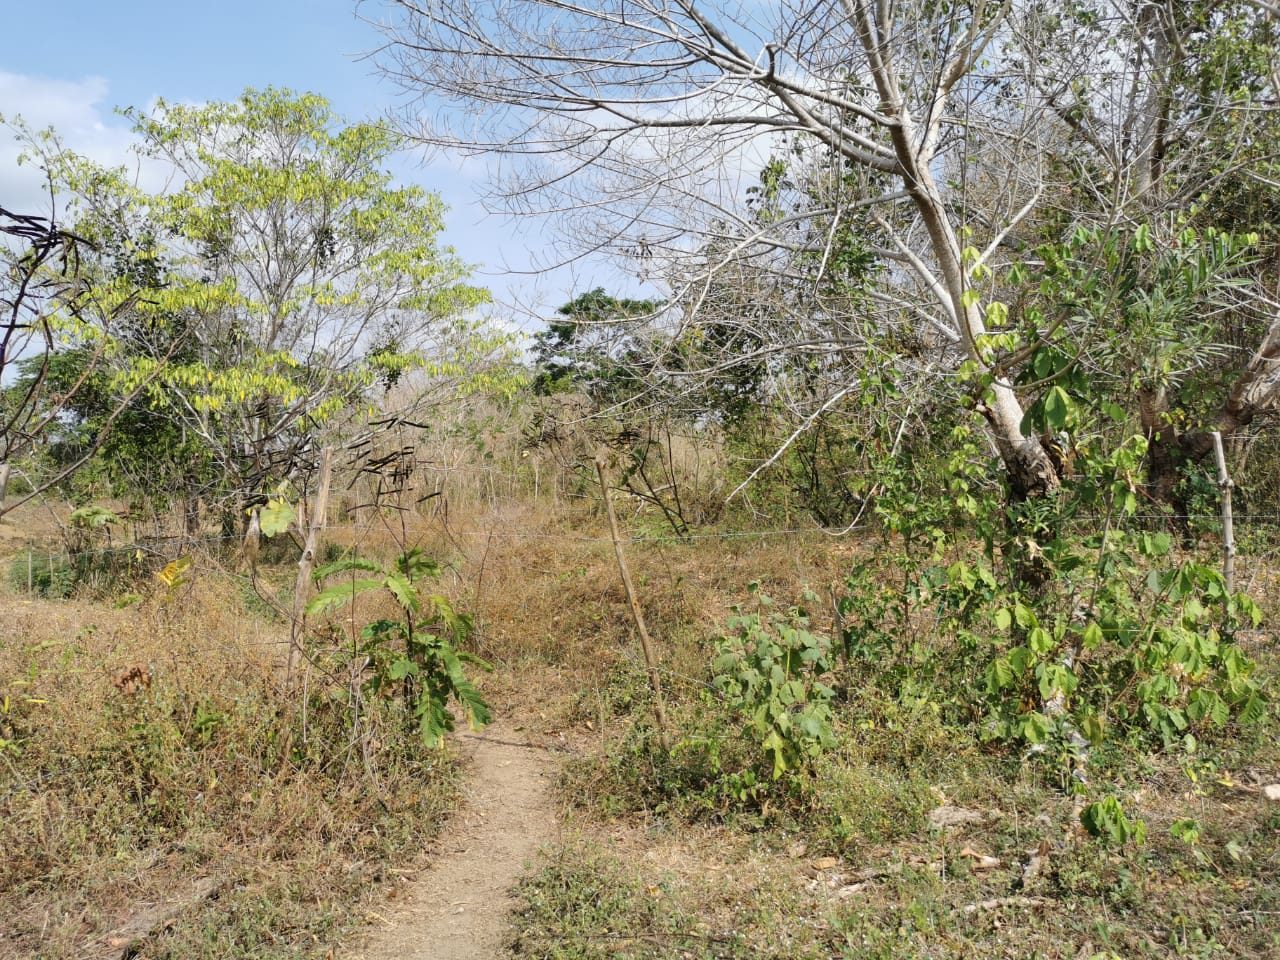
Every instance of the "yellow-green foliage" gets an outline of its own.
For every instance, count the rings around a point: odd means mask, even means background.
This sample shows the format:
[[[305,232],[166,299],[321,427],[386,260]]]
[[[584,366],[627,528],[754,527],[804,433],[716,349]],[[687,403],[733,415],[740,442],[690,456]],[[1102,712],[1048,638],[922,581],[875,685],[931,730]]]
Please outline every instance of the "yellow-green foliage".
[[[419,186],[398,186],[384,167],[403,142],[382,124],[345,121],[321,96],[272,88],[247,91],[235,100],[192,106],[160,101],[146,112],[130,109],[140,157],[170,173],[166,190],[143,191],[123,168],[112,170],[64,149],[54,133],[26,134],[30,157],[44,167],[86,246],[81,272],[84,303],[59,320],[60,347],[90,349],[110,359],[110,377],[96,388],[115,398],[141,394],[151,413],[181,427],[184,440],[197,439],[216,473],[250,497],[291,469],[288,457],[263,478],[261,464],[350,416],[384,415],[387,388],[414,378],[418,389],[406,406],[419,408],[426,383],[448,382],[454,396],[477,390],[508,392],[517,384],[509,340],[471,315],[490,299],[487,291],[468,282],[470,268],[442,241],[444,202]]]

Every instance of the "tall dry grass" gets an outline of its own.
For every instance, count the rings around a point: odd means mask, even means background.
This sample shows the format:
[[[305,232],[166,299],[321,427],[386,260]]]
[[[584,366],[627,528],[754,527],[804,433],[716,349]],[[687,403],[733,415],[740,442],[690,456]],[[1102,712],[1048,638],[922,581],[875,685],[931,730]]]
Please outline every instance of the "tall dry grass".
[[[285,692],[278,669],[285,629],[246,612],[240,594],[228,581],[205,576],[171,596],[159,587],[139,604],[122,610],[84,601],[52,602],[0,597],[0,851],[0,956],[70,958],[141,942],[148,957],[289,957],[320,953],[340,935],[371,885],[432,837],[454,801],[456,768],[448,754],[424,749],[391,718],[374,716],[373,754],[355,752],[341,690],[313,679],[308,689]]]

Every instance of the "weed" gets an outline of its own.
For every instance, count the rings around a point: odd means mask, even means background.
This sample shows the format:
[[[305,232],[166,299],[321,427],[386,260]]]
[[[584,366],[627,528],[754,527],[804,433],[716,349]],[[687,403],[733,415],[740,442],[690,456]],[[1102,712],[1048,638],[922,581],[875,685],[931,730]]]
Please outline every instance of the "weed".
[[[925,826],[925,813],[936,804],[927,779],[919,770],[905,771],[868,762],[857,755],[857,751],[842,750],[822,757],[801,778],[794,791],[797,824],[806,826],[816,848],[845,852],[860,846],[879,845],[920,835]]]
[[[751,587],[760,609],[749,614],[738,609],[728,623],[729,635],[718,641],[712,686],[726,698],[728,711],[741,715],[745,736],[756,739],[770,758],[773,780],[811,760],[835,745],[832,708],[834,690],[825,682],[833,667],[830,638],[810,632],[807,613],[797,607],[784,612],[770,611],[773,602],[754,582]]]
[[[135,548],[118,548],[109,550],[93,551],[87,550],[76,554],[30,549],[16,554],[10,562],[8,581],[13,590],[46,599],[67,599],[75,595],[105,597],[135,589],[155,568],[157,563]]]
[[[521,885],[520,891],[524,904],[518,915],[512,949],[522,956],[559,960],[616,957],[666,957],[702,940],[695,920],[674,909],[658,887],[647,885],[627,871],[619,860],[590,845],[577,845],[563,851],[559,857]]]
[[[451,698],[461,706],[468,724],[477,729],[490,721],[490,714],[484,699],[462,670],[464,662],[491,670],[486,661],[459,649],[475,629],[470,615],[457,613],[448,599],[441,594],[422,595],[419,581],[440,576],[441,567],[416,548],[401,554],[389,568],[359,556],[341,560],[315,571],[317,582],[331,581],[307,606],[308,614],[333,611],[352,603],[362,594],[371,591],[384,592],[395,600],[398,615],[369,620],[352,640],[349,655],[345,642],[333,655],[349,662],[357,675],[369,672],[361,685],[363,690],[386,697],[399,688],[403,705],[413,718],[413,725],[425,744],[436,747],[445,733],[454,730],[454,718],[447,705]]]

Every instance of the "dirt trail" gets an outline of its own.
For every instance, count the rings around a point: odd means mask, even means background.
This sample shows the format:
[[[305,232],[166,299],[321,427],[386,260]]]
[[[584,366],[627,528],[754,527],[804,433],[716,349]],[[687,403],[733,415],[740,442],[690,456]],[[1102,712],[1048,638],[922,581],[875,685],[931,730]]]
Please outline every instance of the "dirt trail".
[[[509,721],[495,723],[478,734],[463,734],[457,737],[463,750],[470,755],[464,804],[445,829],[430,866],[403,890],[392,909],[379,909],[371,918],[378,926],[359,949],[349,954],[347,960],[494,960],[500,956],[511,912],[516,904],[513,889],[539,848],[557,839],[560,818],[549,787],[555,759]]]

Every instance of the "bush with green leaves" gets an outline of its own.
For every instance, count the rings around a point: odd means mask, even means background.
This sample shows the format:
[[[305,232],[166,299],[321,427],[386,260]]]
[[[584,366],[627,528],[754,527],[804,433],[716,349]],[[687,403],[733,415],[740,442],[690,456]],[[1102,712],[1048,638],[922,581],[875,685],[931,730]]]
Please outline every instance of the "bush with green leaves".
[[[1233,640],[1236,629],[1260,623],[1260,611],[1245,594],[1228,594],[1220,571],[1190,559],[1166,564],[1172,542],[1168,533],[1109,531],[1083,540],[1084,547],[1096,549],[1099,561],[1090,568],[1069,571],[1057,604],[1039,603],[1039,615],[1018,596],[1005,596],[1011,602],[990,613],[1002,647],[987,667],[985,691],[990,735],[1042,743],[1066,723],[1076,726],[1093,745],[1100,745],[1112,730],[1121,737],[1152,735],[1167,747],[1197,729],[1222,728],[1233,719],[1248,723],[1261,719],[1265,702],[1250,661]],[[1069,554],[1056,558],[1058,568],[1079,557]],[[1074,610],[1065,603],[1081,597]]]
[[[834,665],[830,638],[810,632],[808,615],[796,606],[784,611],[774,609],[773,602],[755,583],[751,584],[759,608],[754,613],[737,609],[726,625],[730,633],[718,640],[713,667],[712,687],[723,696],[730,711],[742,719],[744,736],[757,741],[771,760],[774,780],[834,746],[833,688],[826,682]]]
[[[1080,451],[1077,479],[1053,496],[1010,507],[988,490],[983,476],[955,472],[943,483],[888,490],[879,509],[894,522],[888,549],[851,571],[840,606],[845,651],[857,668],[896,685],[902,697],[926,696],[943,706],[950,721],[971,724],[989,740],[1023,746],[1061,745],[1051,756],[1079,754],[1086,743],[1153,741],[1167,747],[1190,735],[1261,720],[1267,700],[1249,659],[1236,642],[1237,632],[1260,624],[1260,609],[1247,595],[1228,592],[1222,574],[1192,554],[1176,554],[1172,534],[1141,524],[1137,483],[1147,445],[1142,437],[1133,437],[1106,450]],[[958,504],[973,515],[972,528],[984,533],[977,545],[962,528],[957,532],[937,519]]]
[[[33,546],[14,556],[9,571],[9,580],[13,587],[48,599],[66,599],[78,594],[106,595],[129,589],[158,566],[154,559],[135,545],[111,545],[111,529],[122,521],[111,509],[100,506],[84,506],[72,511],[62,533],[64,551],[37,550]]]
[[[455,718],[448,705],[451,699],[461,708],[468,724],[475,729],[489,723],[491,714],[481,694],[465,674],[464,663],[491,670],[487,662],[460,648],[474,630],[470,615],[457,612],[442,594],[422,594],[421,581],[439,577],[441,566],[416,547],[401,554],[390,567],[362,557],[345,558],[317,569],[316,581],[329,584],[307,604],[307,615],[329,613],[355,601],[361,595],[381,593],[393,599],[397,615],[369,620],[351,638],[351,648],[344,652],[353,660],[359,660],[367,677],[364,690],[386,698],[398,692],[424,743],[436,746],[455,726]]]
[[[1137,845],[1142,845],[1146,838],[1146,826],[1142,820],[1132,819],[1126,814],[1119,799],[1113,796],[1109,796],[1085,806],[1080,815],[1081,822],[1087,832],[1105,846],[1121,847],[1131,841]]]

